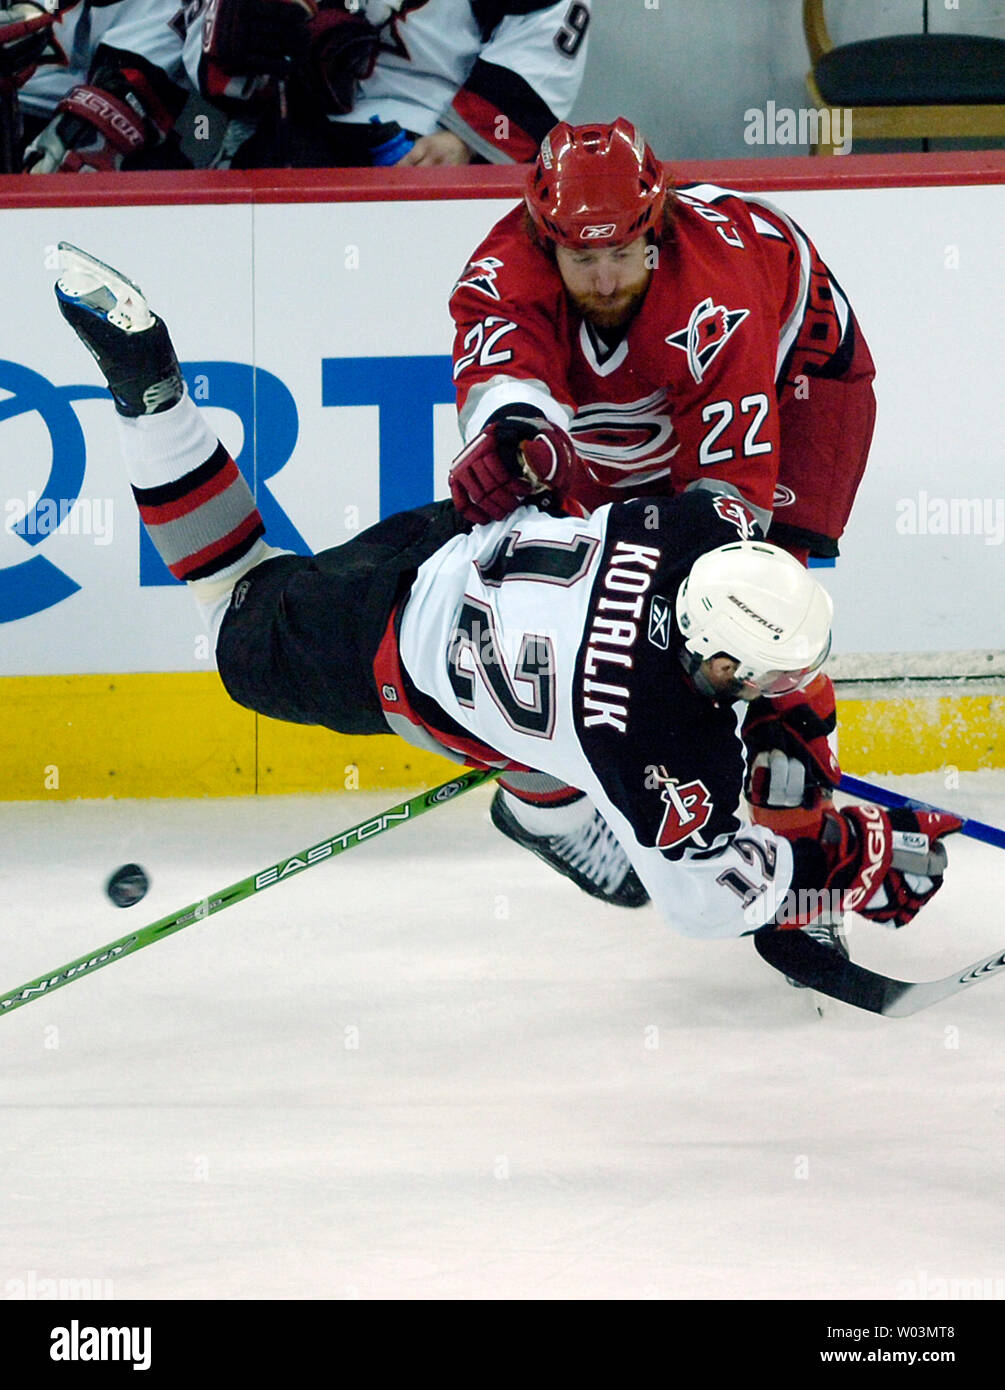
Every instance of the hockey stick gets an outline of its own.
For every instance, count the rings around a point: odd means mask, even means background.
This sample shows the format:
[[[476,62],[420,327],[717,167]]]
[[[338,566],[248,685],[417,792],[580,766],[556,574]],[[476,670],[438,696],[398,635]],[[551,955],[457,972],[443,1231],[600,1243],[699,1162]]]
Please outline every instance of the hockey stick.
[[[1005,967],[1005,949],[963,968],[957,973],[935,981],[906,982],[880,974],[848,960],[839,953],[799,930],[764,930],[755,934],[754,945],[761,957],[791,979],[818,992],[864,1010],[890,1017],[906,1017],[984,980]],[[941,809],[846,774],[841,777],[840,789],[886,807],[936,811]],[[1005,849],[1005,832],[975,820],[965,819],[961,828],[962,834]]]
[[[322,841],[306,850],[283,859],[200,901],[106,945],[34,980],[0,997],[0,1014],[7,1013],[139,950],[167,936],[256,894],[382,833],[498,776],[500,769],[477,769],[460,773],[457,778],[402,802],[371,818]]]
[[[943,809],[843,773],[839,786],[841,790],[867,799],[879,805],[891,808],[905,808],[914,810],[943,811]],[[964,818],[960,833],[1005,850],[1005,831],[976,820]]]
[[[886,976],[845,959],[840,953],[798,930],[763,929],[754,934],[754,946],[765,961],[800,984],[861,1009],[889,1017],[906,1017],[989,978],[996,972],[1005,968],[1005,950],[978,961],[949,976],[934,981],[908,982]]]

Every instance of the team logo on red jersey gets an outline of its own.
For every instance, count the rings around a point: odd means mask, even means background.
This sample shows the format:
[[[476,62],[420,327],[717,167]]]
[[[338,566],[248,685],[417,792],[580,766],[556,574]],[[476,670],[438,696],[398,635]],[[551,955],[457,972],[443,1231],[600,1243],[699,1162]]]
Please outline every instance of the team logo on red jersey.
[[[685,352],[692,377],[696,383],[700,383],[706,370],[736,329],[749,314],[750,310],[727,310],[724,305],[714,305],[709,296],[693,308],[687,327],[666,337],[665,342]]]
[[[461,287],[466,285],[478,290],[496,300],[500,300],[500,295],[495,283],[498,269],[502,267],[504,263],[496,257],[487,256],[470,262],[462,276],[452,289],[451,295]]]
[[[662,781],[661,798],[664,804],[663,818],[656,840],[656,847],[664,850],[672,848],[693,837],[702,848],[705,843],[699,834],[710,818],[713,806],[709,791],[702,780],[696,779],[680,784],[678,779],[664,776]]]
[[[715,497],[713,504],[714,509],[721,519],[735,527],[741,539],[752,539],[755,534],[756,519],[748,507],[738,498],[724,494],[720,494]]]
[[[637,489],[643,484],[666,476],[670,473],[669,462],[679,449],[667,405],[667,392],[660,390],[645,398],[621,403],[598,401],[581,407],[568,428],[589,477],[604,487]]]

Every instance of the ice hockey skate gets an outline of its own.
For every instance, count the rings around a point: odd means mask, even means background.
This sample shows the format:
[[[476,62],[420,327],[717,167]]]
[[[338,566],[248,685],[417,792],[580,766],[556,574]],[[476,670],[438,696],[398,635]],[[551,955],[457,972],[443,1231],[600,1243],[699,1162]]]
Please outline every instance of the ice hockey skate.
[[[60,272],[55,288],[60,311],[97,362],[121,415],[134,418],[167,410],[181,399],[184,387],[179,365],[165,323],[152,313],[139,287],[114,269],[69,243],[59,242]]]
[[[825,912],[815,921],[801,928],[805,934],[836,952],[846,960],[851,959],[845,933],[843,915]],[[795,988],[802,989],[807,987],[804,983],[786,975],[787,983]]]
[[[561,835],[535,835],[522,827],[506,806],[503,790],[498,789],[492,802],[490,812],[493,823],[504,835],[535,854],[586,892],[611,904],[633,908],[649,903],[649,897],[621,846],[598,811],[580,830]]]

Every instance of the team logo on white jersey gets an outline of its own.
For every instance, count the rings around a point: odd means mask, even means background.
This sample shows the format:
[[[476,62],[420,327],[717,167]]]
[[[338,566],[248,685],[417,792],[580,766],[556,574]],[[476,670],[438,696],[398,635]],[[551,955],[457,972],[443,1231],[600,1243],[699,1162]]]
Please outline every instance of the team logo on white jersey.
[[[665,774],[665,769],[659,769],[664,774],[660,779],[662,784],[661,797],[664,804],[663,818],[656,840],[656,847],[660,849],[671,849],[689,839],[694,839],[696,844],[703,848],[707,847],[699,832],[704,828],[712,813],[713,806],[709,791],[702,780],[696,779],[683,783]]]
[[[403,31],[398,27],[404,24],[411,12],[425,7],[429,0],[356,0],[356,4],[350,3],[344,7],[352,14],[362,12],[365,18],[381,31],[379,46],[381,51],[395,55],[409,62],[411,57]]]
[[[665,342],[683,351],[686,355],[690,372],[695,382],[700,383],[706,370],[736,329],[750,313],[749,309],[729,310],[723,305],[715,305],[709,296],[694,307],[691,313],[687,327],[666,337]]]
[[[499,301],[500,295],[495,283],[498,269],[502,267],[504,263],[496,257],[487,256],[470,262],[462,276],[451,291],[451,295],[462,286],[469,286]]]

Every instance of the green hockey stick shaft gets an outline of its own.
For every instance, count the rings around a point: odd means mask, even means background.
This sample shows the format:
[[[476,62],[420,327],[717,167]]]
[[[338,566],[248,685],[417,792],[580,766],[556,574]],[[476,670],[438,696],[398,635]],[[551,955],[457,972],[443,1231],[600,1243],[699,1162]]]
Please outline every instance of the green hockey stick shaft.
[[[278,884],[287,882],[302,872],[382,833],[414,819],[419,815],[497,777],[499,769],[476,769],[461,773],[454,779],[406,800],[371,818],[325,839],[301,852],[285,858],[200,901],[144,927],[0,996],[0,1014],[6,1014],[84,976],[124,958],[153,943]]]

